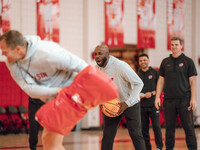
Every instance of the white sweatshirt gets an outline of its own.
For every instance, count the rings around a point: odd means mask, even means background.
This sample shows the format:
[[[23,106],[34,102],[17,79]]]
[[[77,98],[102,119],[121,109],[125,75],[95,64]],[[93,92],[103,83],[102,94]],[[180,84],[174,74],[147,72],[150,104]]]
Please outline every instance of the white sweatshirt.
[[[7,62],[7,66],[10,71],[12,77],[17,83],[30,97],[34,98],[38,98],[44,100],[48,100],[54,98],[57,94],[57,90],[62,87],[67,86],[71,84],[76,74],[87,66],[87,63],[60,46],[56,43],[42,40],[37,36],[28,36],[24,38],[28,41],[28,48],[26,56],[21,60],[11,64]]]
[[[140,97],[139,95],[143,87],[143,83],[139,76],[135,73],[135,72],[127,63],[120,60],[112,56],[109,56],[109,59],[107,64],[104,68],[97,66],[97,68],[108,75],[114,82],[118,88],[119,92],[119,96],[118,99],[123,102],[124,101],[130,107],[134,105],[140,101]]]

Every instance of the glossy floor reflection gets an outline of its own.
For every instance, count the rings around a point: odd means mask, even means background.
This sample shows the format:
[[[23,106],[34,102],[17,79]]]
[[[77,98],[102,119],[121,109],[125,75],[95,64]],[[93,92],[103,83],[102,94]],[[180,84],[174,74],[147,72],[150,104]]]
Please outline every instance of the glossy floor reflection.
[[[80,131],[72,132],[67,136],[64,139],[64,147],[68,150],[100,150],[102,134],[102,133],[101,129],[100,131]],[[21,150],[29,150],[28,145],[28,135],[24,133],[25,134],[16,134],[0,135],[0,149]],[[129,137],[127,129],[121,128],[117,131],[117,135],[115,139],[114,144],[113,150],[134,150],[130,137]],[[187,150],[187,148],[185,142],[185,136],[184,132],[182,128],[177,128],[176,131],[176,136],[175,149],[173,150]],[[152,150],[156,150],[156,147],[153,133],[152,129],[150,129],[151,141],[152,146]],[[198,146],[198,150],[200,150],[200,128],[196,128],[195,130],[197,138]],[[43,148],[40,136],[41,132],[40,133],[39,138],[38,149],[36,150],[43,150]],[[163,141],[164,139],[165,129],[162,129],[163,137]]]

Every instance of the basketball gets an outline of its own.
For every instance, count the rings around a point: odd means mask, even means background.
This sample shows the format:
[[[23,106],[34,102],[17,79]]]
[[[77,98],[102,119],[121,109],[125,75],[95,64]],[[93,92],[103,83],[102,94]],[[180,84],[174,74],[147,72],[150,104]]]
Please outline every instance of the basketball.
[[[115,100],[112,100],[106,103],[102,104],[102,105],[101,109],[104,114],[109,117],[115,117],[119,115],[117,114],[120,108],[120,106],[121,105],[117,104],[121,102],[117,99],[113,99]]]

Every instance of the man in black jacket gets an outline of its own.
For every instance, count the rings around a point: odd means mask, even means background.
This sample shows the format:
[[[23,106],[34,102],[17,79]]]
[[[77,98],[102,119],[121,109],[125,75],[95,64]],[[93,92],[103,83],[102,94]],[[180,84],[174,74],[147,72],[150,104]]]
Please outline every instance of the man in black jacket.
[[[146,149],[149,150],[151,150],[150,138],[149,133],[149,118],[151,118],[153,130],[154,132],[156,145],[158,150],[162,149],[163,146],[161,129],[160,122],[160,111],[155,108],[154,104],[156,92],[156,86],[158,78],[158,71],[154,70],[153,68],[149,66],[149,58],[147,54],[143,54],[139,55],[139,66],[140,68],[138,72],[139,77],[141,78],[144,84],[144,86],[142,90],[140,95],[141,101],[140,103],[141,107],[141,114],[142,126],[142,130],[143,136],[145,140]]]

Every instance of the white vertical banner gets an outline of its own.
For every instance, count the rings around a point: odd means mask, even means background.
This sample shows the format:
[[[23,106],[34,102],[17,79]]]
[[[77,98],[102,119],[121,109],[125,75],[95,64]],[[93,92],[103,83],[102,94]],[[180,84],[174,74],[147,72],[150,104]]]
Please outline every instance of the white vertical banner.
[[[184,9],[184,0],[167,0],[167,44],[167,49],[170,50],[171,41],[170,43],[170,41],[173,36],[179,36],[184,41]],[[183,43],[184,45],[184,42]],[[183,48],[184,50],[184,47]]]

